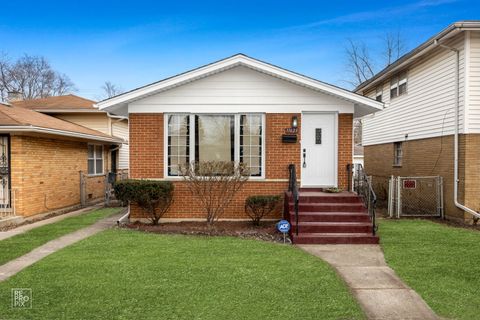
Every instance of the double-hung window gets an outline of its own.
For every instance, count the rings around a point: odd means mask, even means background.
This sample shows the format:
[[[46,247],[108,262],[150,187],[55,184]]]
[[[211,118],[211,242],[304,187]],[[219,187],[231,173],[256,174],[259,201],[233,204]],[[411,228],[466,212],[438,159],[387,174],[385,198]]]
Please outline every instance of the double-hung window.
[[[390,86],[390,98],[394,98],[404,94],[407,92],[407,72],[402,72],[396,76],[391,79]]]
[[[88,174],[91,175],[98,175],[103,174],[103,145],[99,145],[89,144],[88,147]]]
[[[384,87],[380,86],[376,88],[376,92],[375,99],[377,101],[382,102],[383,96],[383,88]]]
[[[402,165],[403,155],[403,147],[402,142],[395,142],[394,145],[394,161],[393,165],[396,166],[400,166]]]
[[[228,162],[233,161],[245,164],[249,169],[251,177],[262,177],[264,172],[263,164],[264,156],[264,116],[260,114],[170,114],[166,116],[167,122],[166,168],[167,176],[180,176],[180,166],[193,162],[218,161]]]

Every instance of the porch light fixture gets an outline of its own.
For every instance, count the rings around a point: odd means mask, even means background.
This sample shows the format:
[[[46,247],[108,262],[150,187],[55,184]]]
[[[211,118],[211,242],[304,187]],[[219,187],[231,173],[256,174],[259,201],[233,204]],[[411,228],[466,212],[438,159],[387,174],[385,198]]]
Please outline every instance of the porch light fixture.
[[[291,123],[292,128],[297,128],[298,126],[298,120],[297,116],[293,116],[292,119],[292,125]]]

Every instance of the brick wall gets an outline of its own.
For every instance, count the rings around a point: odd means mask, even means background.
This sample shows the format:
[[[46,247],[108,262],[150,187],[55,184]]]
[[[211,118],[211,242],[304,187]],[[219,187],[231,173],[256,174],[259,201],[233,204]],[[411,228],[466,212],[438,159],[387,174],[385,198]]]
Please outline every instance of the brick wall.
[[[351,164],[353,160],[353,114],[339,114],[339,118],[338,120],[339,124],[338,143],[338,186],[344,189],[348,189],[348,174],[346,170],[347,164]]]
[[[393,167],[393,160],[394,152],[392,143],[369,146],[365,147],[365,168],[368,174],[373,176],[375,191],[381,200],[379,204],[385,206],[388,188],[387,180],[391,175],[400,176],[426,176],[439,175],[443,177],[444,183],[444,202],[445,214],[453,219],[470,220],[471,216],[465,213],[454,205],[453,198],[454,153],[453,136],[444,136],[435,138],[407,141],[403,142],[403,159],[401,167]],[[478,183],[480,176],[480,160],[478,156],[478,150],[480,150],[480,135],[460,135],[459,162],[459,201],[476,210],[480,210],[480,187]]]
[[[17,215],[29,216],[80,204],[79,170],[87,171],[87,142],[61,140],[26,136],[11,136],[11,185],[15,192],[15,206]],[[103,197],[103,177],[90,177],[87,186],[87,194],[91,193],[93,198]],[[105,147],[104,165],[108,169],[108,152]]]
[[[282,135],[285,129],[291,126],[292,117],[297,116],[299,123],[299,133],[301,124],[301,114],[266,114],[266,139],[265,143],[266,151],[266,179],[262,181],[249,181],[226,210],[223,218],[247,218],[244,211],[244,202],[246,197],[250,195],[269,194],[283,194],[288,185],[288,165],[292,163],[296,165],[298,178],[300,178],[300,132],[298,136],[298,143],[282,143]],[[163,114],[130,114],[130,178],[163,178],[163,134],[164,130],[163,123]],[[196,199],[190,193],[185,182],[181,181],[174,181],[175,188],[173,205],[164,217],[171,218],[203,218],[204,214]],[[339,185],[345,189],[347,178],[345,168],[346,164],[352,162],[352,132],[353,120],[351,114],[345,115],[341,114],[339,118]],[[142,217],[142,212],[132,205],[131,212],[134,217]],[[281,209],[271,217],[281,218]]]

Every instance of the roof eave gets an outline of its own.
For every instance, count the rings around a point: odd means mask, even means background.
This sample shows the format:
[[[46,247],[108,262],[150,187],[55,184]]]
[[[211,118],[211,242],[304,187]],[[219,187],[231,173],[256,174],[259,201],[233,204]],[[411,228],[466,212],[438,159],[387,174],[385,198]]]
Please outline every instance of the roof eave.
[[[35,126],[0,126],[0,132],[31,132],[36,133],[51,134],[69,137],[76,138],[84,139],[94,141],[106,142],[119,145],[126,142],[125,140],[119,138],[113,137],[104,137],[88,134],[69,131],[54,129],[50,128],[46,128]]]

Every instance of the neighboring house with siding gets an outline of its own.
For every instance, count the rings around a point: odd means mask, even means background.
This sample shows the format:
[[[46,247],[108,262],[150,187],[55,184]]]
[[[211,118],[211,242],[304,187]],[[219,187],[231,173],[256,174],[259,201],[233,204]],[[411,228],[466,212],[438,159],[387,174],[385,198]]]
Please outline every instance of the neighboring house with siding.
[[[444,206],[447,217],[454,219],[470,221],[480,209],[480,158],[479,154],[480,146],[480,21],[461,21],[451,25],[390,65],[370,79],[356,88],[356,92],[385,103],[385,110],[363,118],[363,138],[365,169],[377,182],[377,193],[386,197],[387,180],[390,175],[401,176],[422,176],[441,175],[444,180]],[[458,170],[455,170],[455,145],[458,146]],[[456,172],[458,173],[458,192],[454,191]],[[455,143],[456,127],[458,131],[458,144]]]
[[[74,208],[80,205],[80,171],[87,173],[91,167],[95,173],[86,176],[85,194],[93,200],[100,199],[104,196],[104,174],[110,167],[109,159],[110,149],[120,146],[123,140],[95,130],[28,109],[5,103],[0,103],[0,218],[7,218],[14,215],[21,216],[28,216],[57,210]]]
[[[128,119],[124,117],[113,116],[104,111],[101,111],[94,107],[94,101],[74,95],[70,94],[69,95],[48,97],[40,99],[9,101],[13,105],[23,107],[74,123],[99,131],[105,134],[123,139],[125,142],[116,150],[112,151],[111,156],[113,160],[108,171],[128,173],[128,159],[129,155],[128,146]]]
[[[244,202],[247,196],[263,194],[281,194],[287,190],[289,178],[289,164],[295,165],[302,190],[330,187],[348,188],[347,165],[353,162],[353,117],[359,117],[382,109],[383,103],[243,55],[239,54],[228,58],[128,92],[98,103],[99,108],[118,115],[129,116],[130,136],[130,177],[137,179],[157,179],[173,181],[175,186],[174,203],[165,216],[171,218],[197,218],[205,216],[195,197],[191,195],[178,170],[178,164],[211,160],[243,162],[250,168],[251,178],[226,210],[224,218],[247,218],[244,209]],[[142,213],[136,208],[132,208],[131,215],[138,218]]]

